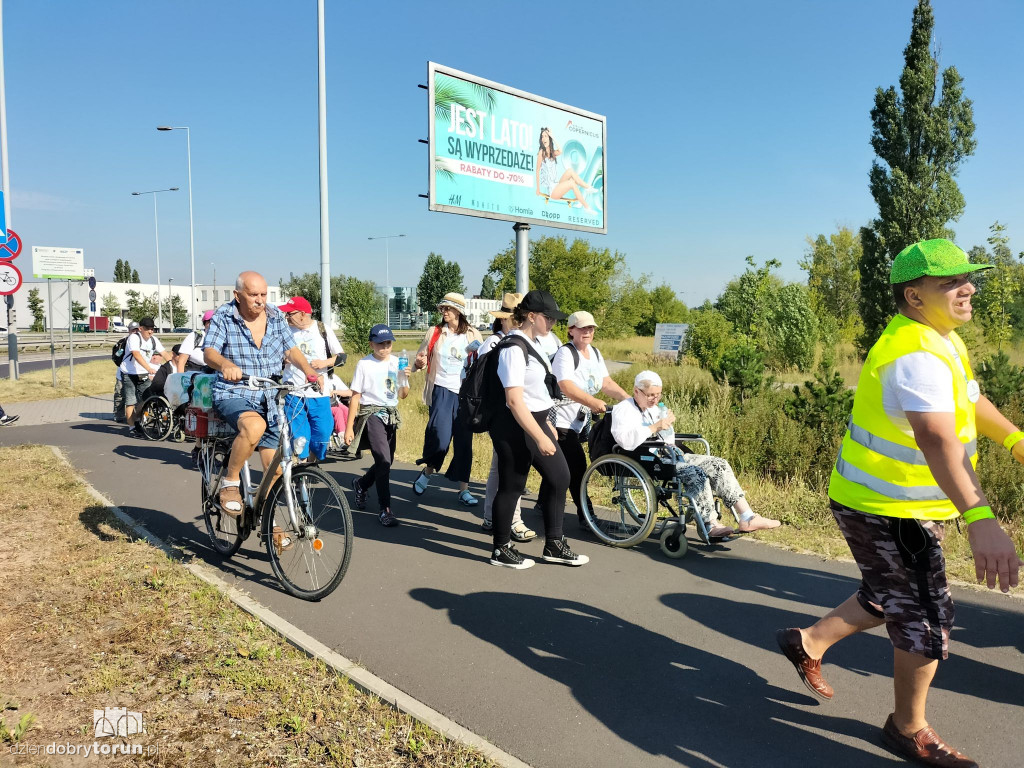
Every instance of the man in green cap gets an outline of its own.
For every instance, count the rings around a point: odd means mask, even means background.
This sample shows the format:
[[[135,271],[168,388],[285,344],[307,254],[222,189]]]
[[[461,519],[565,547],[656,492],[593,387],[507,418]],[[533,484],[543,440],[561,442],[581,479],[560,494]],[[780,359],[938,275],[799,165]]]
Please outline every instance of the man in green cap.
[[[1017,585],[1020,560],[1012,542],[996,521],[975,472],[978,432],[1006,447],[1017,461],[1024,463],[1024,432],[1004,417],[980,391],[969,364],[967,350],[954,330],[972,318],[971,298],[976,290],[967,275],[991,266],[970,263],[965,253],[949,240],[935,239],[912,244],[894,258],[890,278],[898,312],[867,355],[859,380],[852,413],[828,487],[831,509],[862,573],[860,590],[811,627],[782,629],[777,634],[777,642],[808,688],[821,699],[830,700],[834,692],[821,674],[821,657],[830,646],[847,636],[885,624],[894,648],[895,707],[882,729],[881,741],[898,754],[927,765],[969,768],[977,763],[945,743],[925,719],[926,697],[940,659],[946,659],[953,609],[941,546],[945,520],[964,517],[978,578],[1005,592]]]

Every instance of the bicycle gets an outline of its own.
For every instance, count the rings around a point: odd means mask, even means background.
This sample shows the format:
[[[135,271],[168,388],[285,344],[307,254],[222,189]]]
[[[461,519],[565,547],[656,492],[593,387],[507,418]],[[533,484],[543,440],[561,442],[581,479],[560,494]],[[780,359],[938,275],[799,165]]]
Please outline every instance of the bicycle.
[[[219,503],[219,491],[234,436],[231,432],[197,438],[203,512],[206,528],[216,552],[225,558],[233,556],[253,531],[259,531],[275,575],[288,593],[301,599],[317,601],[332,593],[344,576],[349,565],[354,538],[352,516],[346,497],[332,477],[316,466],[295,465],[295,449],[284,410],[285,395],[303,388],[260,377],[249,377],[243,386],[253,389],[276,390],[275,403],[280,429],[280,444],[259,485],[253,485],[248,460],[243,464],[241,475],[242,513],[237,517],[223,513]],[[195,423],[185,425],[189,431],[195,431]],[[196,418],[191,411],[185,420]]]

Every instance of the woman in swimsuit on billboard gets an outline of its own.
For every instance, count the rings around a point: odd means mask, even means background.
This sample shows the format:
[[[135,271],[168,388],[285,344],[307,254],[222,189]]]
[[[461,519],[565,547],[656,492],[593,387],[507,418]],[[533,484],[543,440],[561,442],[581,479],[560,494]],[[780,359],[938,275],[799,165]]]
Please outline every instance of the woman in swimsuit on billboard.
[[[538,175],[537,173],[536,195],[547,194],[550,200],[562,200],[567,192],[573,191],[576,199],[588,212],[595,213],[587,203],[586,196],[595,189],[584,183],[575,170],[569,168],[560,174],[559,164],[557,159],[562,153],[548,128],[542,127],[540,132],[539,149],[537,161]]]

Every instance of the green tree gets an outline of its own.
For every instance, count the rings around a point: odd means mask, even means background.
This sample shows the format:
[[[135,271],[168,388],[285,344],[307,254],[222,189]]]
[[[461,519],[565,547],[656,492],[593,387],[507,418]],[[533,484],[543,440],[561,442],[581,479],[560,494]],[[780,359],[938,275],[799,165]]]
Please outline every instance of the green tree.
[[[143,312],[143,300],[139,291],[132,289],[130,289],[125,292],[126,299],[127,313],[129,320],[139,321],[144,316]]]
[[[905,66],[900,77],[900,88],[877,89],[871,114],[873,128],[870,142],[877,156],[869,175],[870,189],[880,215],[861,231],[862,258],[860,263],[861,317],[865,327],[858,344],[865,350],[873,344],[894,312],[887,276],[892,258],[906,246],[923,239],[954,236],[947,223],[960,217],[966,203],[954,179],[961,163],[976,150],[972,102],[964,97],[961,77],[955,67],[943,69],[940,87],[938,62],[930,50],[934,18],[929,0],[920,0],[914,10],[909,43],[904,51]]]
[[[107,293],[103,298],[100,314],[106,317],[115,317],[120,315],[121,308],[120,305],[120,301],[114,293]]]
[[[139,274],[137,270],[132,270],[131,274],[131,278],[130,282],[137,284],[141,282],[140,279]]]
[[[354,350],[362,354],[367,354],[370,350],[368,339],[370,328],[380,320],[380,309],[383,305],[383,297],[372,281],[365,281],[352,277],[342,276],[337,294],[332,289],[332,302],[340,317],[343,325],[342,342],[346,349]]]
[[[606,307],[599,311],[596,318],[601,326],[601,336],[610,338],[636,334],[638,325],[652,314],[651,294],[648,288],[649,279],[646,275],[636,280],[623,270],[615,277],[611,286],[610,300]],[[572,306],[572,310],[584,308]]]
[[[777,259],[769,259],[763,266],[757,267],[754,256],[747,256],[745,260],[749,267],[739,276],[728,283],[716,303],[716,307],[732,324],[736,331],[748,337],[760,345],[764,343],[763,337],[769,323],[769,315],[783,281],[772,272],[782,265]]]
[[[811,306],[807,290],[801,285],[791,283],[781,287],[776,293],[768,314],[769,321],[763,334],[768,340],[767,349],[772,364],[778,367],[795,367],[802,371],[807,371],[812,367],[818,338],[818,319]]]
[[[40,291],[37,287],[29,290],[28,299],[28,308],[33,318],[33,322],[30,328],[31,331],[40,332],[45,330],[45,318],[44,303],[40,295]]]
[[[531,242],[530,255],[530,274],[533,287],[548,291],[565,312],[584,310],[600,315],[608,309],[617,286],[619,298],[635,296],[636,285],[642,282],[646,294],[646,280],[629,282],[625,279],[624,258],[620,253],[594,247],[585,240],[576,238],[568,245],[566,238],[546,236]],[[639,316],[632,320],[631,327],[641,320]]]
[[[862,256],[862,249],[859,234],[846,227],[841,227],[828,237],[821,233],[815,239],[807,238],[808,249],[799,266],[808,273],[807,283],[812,307],[819,318],[830,317],[834,318],[845,340],[854,340],[862,330],[858,312],[859,305],[860,281],[858,266]]]
[[[480,294],[482,298],[489,299],[499,299],[502,297],[496,294],[496,282],[489,272],[482,278],[481,290]]]
[[[182,297],[177,294],[172,294],[170,300],[171,322],[171,327],[186,327],[189,322],[189,316],[188,309]],[[165,299],[164,305],[165,315],[167,308],[167,303]],[[155,310],[155,295],[152,299]]]
[[[123,260],[119,258],[115,263],[113,281],[116,282],[126,282],[123,276],[124,274],[124,264]]]
[[[648,336],[654,335],[657,323],[681,323],[686,322],[689,312],[685,304],[677,298],[674,290],[667,283],[661,283],[650,291],[650,311],[636,327],[636,331],[639,335]]]
[[[289,273],[288,281],[280,280],[280,287],[283,295],[291,297],[300,296],[308,300],[313,311],[313,315],[322,320],[321,307],[321,278],[319,273],[311,272],[299,276]],[[332,276],[330,282],[331,303],[336,311],[337,309],[338,297],[344,280],[343,276]],[[381,298],[376,306],[378,320],[383,316],[383,298]]]
[[[503,296],[504,293],[516,291],[516,267],[515,256],[516,250],[514,240],[509,247],[495,255],[488,264],[486,276],[490,277],[495,284],[495,296]]]
[[[1018,260],[1023,255],[1015,257],[1010,248],[1005,226],[997,221],[990,226],[991,234],[987,240],[992,249],[991,255],[984,248],[972,247],[969,256],[974,263],[990,263],[995,268],[974,274],[979,289],[972,300],[976,315],[984,330],[986,339],[997,347],[998,352],[1013,336],[1012,307],[1024,286],[1022,279],[1024,270]]]
[[[72,301],[72,321],[82,321],[87,319],[86,309],[84,305],[76,301]]]
[[[436,320],[437,313],[434,309],[445,294],[452,292],[465,293],[465,286],[461,267],[455,262],[446,261],[441,255],[431,252],[427,257],[420,280],[417,286],[417,298],[422,309],[431,311],[432,320]]]
[[[727,347],[717,362],[711,366],[710,372],[717,381],[729,384],[733,389],[734,400],[741,402],[760,391],[766,384],[765,354],[745,337],[741,337]]]
[[[689,330],[686,343],[686,353],[693,358],[703,367],[710,370],[720,365],[723,355],[735,341],[736,337],[732,323],[720,312],[712,307],[710,302],[706,301],[704,305],[690,313],[689,322]]]

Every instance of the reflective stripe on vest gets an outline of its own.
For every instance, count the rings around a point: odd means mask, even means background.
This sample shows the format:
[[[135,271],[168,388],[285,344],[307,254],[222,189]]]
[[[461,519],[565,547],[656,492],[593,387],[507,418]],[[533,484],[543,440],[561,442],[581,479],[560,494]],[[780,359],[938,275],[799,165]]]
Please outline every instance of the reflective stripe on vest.
[[[849,480],[890,498],[902,501],[940,501],[947,498],[946,494],[936,485],[912,486],[903,486],[880,479],[846,462],[842,457],[842,447],[840,449],[835,468],[839,475]]]
[[[884,438],[872,434],[865,429],[855,424],[851,418],[848,424],[851,440],[881,455],[909,464],[927,466],[927,461],[922,451],[895,443]],[[968,457],[973,457],[977,452],[977,438],[963,445]],[[901,498],[895,494],[893,498]]]

